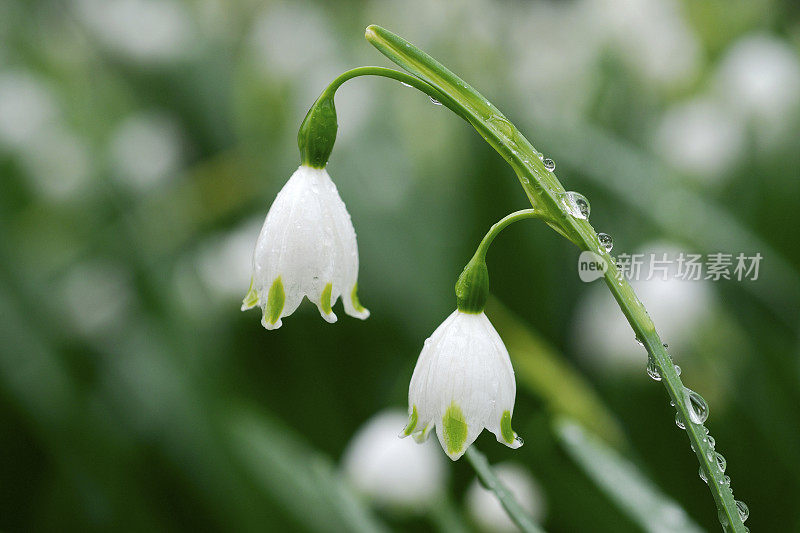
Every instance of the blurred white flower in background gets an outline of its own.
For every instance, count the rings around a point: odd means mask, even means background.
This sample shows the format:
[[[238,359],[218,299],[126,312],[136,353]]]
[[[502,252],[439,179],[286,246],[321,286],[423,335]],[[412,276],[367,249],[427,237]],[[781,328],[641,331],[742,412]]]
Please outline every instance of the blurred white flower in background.
[[[777,38],[766,35],[750,35],[742,38],[733,44],[726,52],[714,76],[714,87],[728,105],[731,112],[754,120],[760,131],[769,142],[777,139],[783,131],[783,126],[788,124],[787,117],[797,114],[800,103],[800,65],[797,52],[787,43]]]
[[[714,311],[716,299],[709,281],[703,280],[696,281],[676,279],[676,258],[681,252],[688,254],[693,250],[684,250],[671,243],[656,242],[643,245],[636,253],[645,254],[639,280],[630,280],[631,285],[653,319],[664,342],[668,343],[670,351],[677,360],[686,355],[686,351],[702,327],[703,320],[709,318]],[[604,285],[596,283],[586,291],[582,300],[577,304],[573,327],[576,348],[588,365],[607,373],[630,374],[644,371],[647,360],[646,350],[636,342],[634,333],[615,301]],[[651,253],[660,261],[664,252],[672,262],[665,281],[658,272],[652,280],[647,280]]]
[[[239,15],[231,6],[229,0],[196,0],[189,5],[194,9],[199,30],[204,37],[211,37],[223,39],[233,39],[238,37],[237,33],[237,19]]]
[[[699,70],[701,57],[699,41],[682,12],[680,3],[675,0],[588,0],[588,5],[593,14],[594,25],[599,28],[607,28],[609,42],[625,61],[647,80],[667,85],[679,85],[692,80]]]
[[[168,115],[153,111],[133,114],[124,120],[111,135],[109,147],[109,155],[113,174],[121,183],[134,189],[142,190],[150,188],[172,177],[181,167],[185,150],[185,140],[179,124]]]
[[[74,0],[74,6],[77,17],[94,35],[101,43],[114,52],[128,59],[144,63],[157,63],[168,62],[184,58],[191,52],[194,29],[190,13],[184,4],[175,0]]]
[[[447,471],[444,457],[432,440],[419,445],[410,439],[399,439],[398,428],[402,428],[408,419],[406,413],[399,409],[389,409],[376,414],[358,430],[348,445],[342,457],[342,468],[345,476],[356,490],[377,505],[401,512],[423,513],[443,495],[447,481]]]
[[[477,477],[469,487],[465,499],[466,507],[471,518],[480,530],[488,532],[517,532],[518,528],[511,520],[494,493],[483,487]],[[519,464],[510,462],[493,465],[496,475],[511,493],[523,509],[528,512],[535,522],[540,523],[545,515],[545,503],[542,491],[526,468]]]
[[[31,73],[20,71],[5,71],[0,74],[0,144],[11,149],[17,149],[21,147],[33,137],[56,122],[59,114],[57,104],[50,88],[46,83]]]
[[[508,34],[510,41],[508,53],[514,55],[513,68],[510,74],[528,106],[536,106],[537,110],[555,113],[563,120],[563,115],[581,113],[591,99],[598,68],[598,58],[602,35],[585,1],[560,3],[540,2],[525,4],[525,11],[509,20],[510,30]]]
[[[240,301],[242,289],[249,284],[251,273],[251,263],[253,251],[253,243],[258,235],[263,222],[259,216],[247,221],[231,231],[214,235],[206,239],[198,251],[196,263],[199,277],[212,296],[220,300]]]
[[[69,197],[80,191],[90,178],[91,168],[91,157],[86,142],[63,124],[59,106],[48,84],[33,74],[21,71],[7,71],[0,74],[0,150],[4,149],[16,156],[36,192],[49,199],[61,200]]]
[[[661,118],[653,137],[653,147],[655,152],[663,157],[670,165],[679,170],[704,181],[718,180],[731,170],[740,159],[745,146],[745,132],[740,120],[719,103],[706,98],[682,102],[668,109]]]
[[[325,68],[339,55],[337,40],[330,24],[316,5],[298,2],[289,4],[272,5],[256,16],[249,37],[250,46],[254,54],[257,65],[267,79],[281,78],[292,79],[306,75],[312,69]],[[314,98],[325,88],[321,85],[316,92]]]
[[[90,180],[92,169],[92,160],[90,151],[85,141],[74,133],[60,126],[54,126],[37,133],[19,153],[21,164],[38,193],[50,199],[61,200],[73,197],[83,191]]]
[[[130,273],[121,265],[101,259],[94,259],[71,267],[60,281],[60,296],[65,312],[63,318],[69,321],[82,334],[88,336],[112,336],[130,323],[131,314],[131,306],[135,296],[131,284]]]

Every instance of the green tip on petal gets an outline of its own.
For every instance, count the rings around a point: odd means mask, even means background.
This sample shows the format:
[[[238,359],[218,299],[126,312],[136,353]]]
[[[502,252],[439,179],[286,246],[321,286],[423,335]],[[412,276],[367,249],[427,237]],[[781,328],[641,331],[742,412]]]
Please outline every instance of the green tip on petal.
[[[355,310],[360,313],[366,311],[365,307],[361,304],[357,294],[358,284],[356,283],[353,288],[351,295],[351,301]]]
[[[500,423],[500,428],[502,437],[508,444],[512,444],[515,438],[515,434],[512,428],[511,421],[511,415],[509,409],[503,412]]]
[[[285,299],[285,294],[283,284],[280,276],[278,276],[273,283],[268,293],[267,304],[265,312],[265,317],[270,324],[275,324],[280,318],[284,307]]]
[[[406,436],[411,435],[416,427],[418,420],[418,415],[416,406],[414,405],[412,408],[412,412],[409,416],[408,422],[404,430],[403,435]]]
[[[320,303],[321,308],[325,314],[331,314],[332,310],[331,298],[332,292],[332,284],[333,283],[329,282],[322,291]]]
[[[448,454],[457,454],[461,452],[466,441],[468,428],[465,418],[461,409],[454,403],[447,409],[442,419],[443,427],[443,435]]]
[[[258,304],[258,294],[257,290],[253,287],[253,280],[251,276],[250,285],[242,303],[242,310],[246,310],[251,308]]]

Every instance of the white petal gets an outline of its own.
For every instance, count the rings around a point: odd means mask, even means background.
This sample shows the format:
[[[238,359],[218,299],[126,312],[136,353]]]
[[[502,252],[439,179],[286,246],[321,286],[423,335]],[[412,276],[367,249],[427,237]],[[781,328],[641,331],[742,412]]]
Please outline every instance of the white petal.
[[[325,206],[335,242],[335,267],[333,283],[333,289],[336,296],[341,295],[346,313],[351,316],[365,320],[369,315],[369,311],[361,305],[357,297],[357,281],[359,262],[356,236],[349,213],[334,184],[325,170],[323,168],[321,179],[323,186],[321,186],[322,193],[326,198]]]
[[[522,440],[518,438],[516,434],[511,427],[511,419],[513,414],[516,391],[515,376],[508,352],[498,333],[486,316],[481,313],[482,323],[486,336],[494,346],[493,354],[495,358],[493,369],[499,384],[498,393],[490,419],[486,424],[486,428],[495,434],[497,440],[513,449],[519,448],[522,444]]]

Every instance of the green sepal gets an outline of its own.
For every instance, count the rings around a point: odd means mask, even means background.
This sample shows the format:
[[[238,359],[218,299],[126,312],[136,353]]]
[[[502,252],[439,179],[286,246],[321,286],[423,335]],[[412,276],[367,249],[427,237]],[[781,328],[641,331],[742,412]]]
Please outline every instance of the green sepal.
[[[455,288],[457,299],[457,306],[460,311],[475,314],[483,312],[489,295],[489,281],[488,270],[485,260],[481,254],[476,254],[465,267],[458,279]]]
[[[301,164],[317,168],[325,167],[332,151],[336,138],[338,128],[333,91],[329,94],[326,90],[317,100],[309,110],[298,131],[298,145],[301,156]]]

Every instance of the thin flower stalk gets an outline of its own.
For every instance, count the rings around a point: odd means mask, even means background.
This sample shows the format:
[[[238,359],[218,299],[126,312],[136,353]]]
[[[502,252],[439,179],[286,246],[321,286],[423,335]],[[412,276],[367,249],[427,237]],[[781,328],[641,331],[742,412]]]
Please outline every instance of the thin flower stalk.
[[[366,37],[379,51],[403,68],[447,96],[447,103],[459,107],[457,114],[469,122],[481,135],[514,169],[534,209],[542,212],[549,225],[583,250],[595,253],[607,266],[604,273],[605,281],[636,335],[647,350],[650,359],[658,370],[663,384],[676,409],[678,419],[684,423],[686,432],[716,504],[719,518],[724,530],[739,533],[748,531],[741,518],[727,478],[715,459],[716,453],[710,445],[704,424],[693,422],[685,388],[645,308],[629,284],[620,274],[611,255],[588,220],[572,216],[567,203],[565,190],[553,172],[552,165],[546,166],[542,156],[505,116],[484,97],[473,88],[430,56],[398,36],[375,25],[367,27]]]

